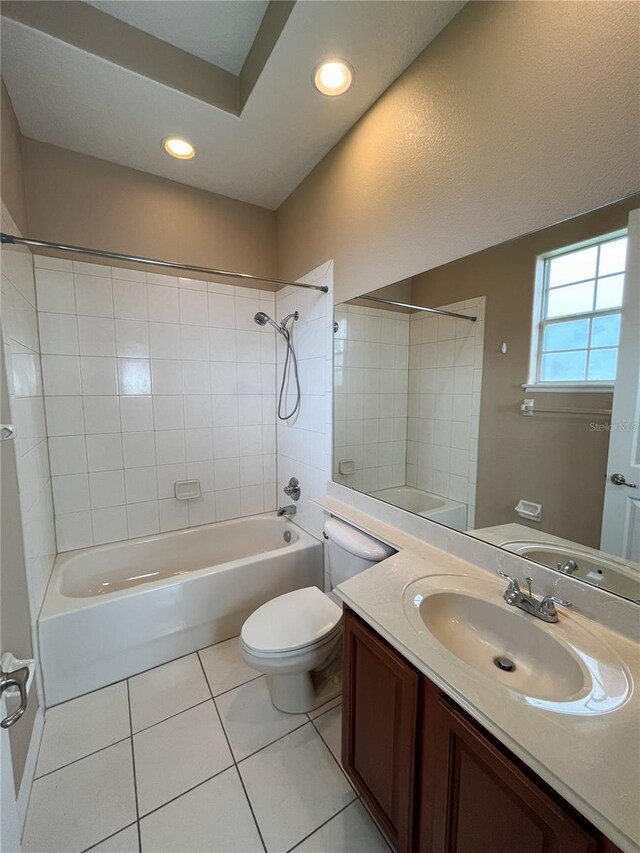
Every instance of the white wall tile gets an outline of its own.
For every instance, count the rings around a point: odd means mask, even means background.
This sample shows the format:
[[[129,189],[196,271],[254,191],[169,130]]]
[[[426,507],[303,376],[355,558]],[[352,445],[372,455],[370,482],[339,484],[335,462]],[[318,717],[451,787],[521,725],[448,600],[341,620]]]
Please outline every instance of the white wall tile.
[[[184,421],[183,400],[182,396],[153,396],[153,406],[154,424],[156,430],[176,430],[184,428]]]
[[[86,435],[88,467],[89,472],[119,469],[123,467],[122,441],[128,437],[118,433]]]
[[[91,511],[84,511],[66,514],[56,514],[55,524],[58,550],[62,552],[87,547],[94,544]]]
[[[37,303],[38,311],[74,314],[76,313],[75,297],[73,276],[72,272],[38,268],[36,272]]]
[[[45,403],[47,426],[48,436],[69,435],[84,435],[84,420],[82,396],[69,396],[45,397]]]
[[[41,313],[38,318],[39,326],[41,352],[45,354],[78,355],[78,338],[76,316],[68,314]]]
[[[147,287],[146,283],[114,279],[113,284],[114,316],[119,319],[142,320],[148,320],[147,291]],[[144,272],[140,274],[144,277]]]
[[[156,461],[157,465],[165,465],[179,463],[184,463],[186,460],[186,454],[184,430],[166,430],[155,433],[156,442]]]
[[[180,326],[176,323],[165,323],[149,322],[150,346],[150,353],[152,358],[160,358],[171,359],[180,358],[181,351],[180,340]]]
[[[78,356],[44,355],[42,359],[42,371],[44,392],[46,396],[69,396],[81,394],[80,363]]]
[[[82,393],[86,395],[114,395],[118,393],[118,389],[115,357],[82,356],[80,362],[82,389]]]
[[[118,357],[141,358],[148,358],[150,354],[149,333],[149,324],[145,321],[117,319],[115,323],[116,353]]]
[[[109,317],[114,317],[112,283],[111,278],[104,278],[93,275],[86,275],[74,273],[76,306],[78,315]]]
[[[151,501],[157,499],[157,490],[156,469],[155,464],[151,466],[131,468],[125,470],[126,501],[128,504],[145,501]]]
[[[108,507],[125,505],[125,497],[124,478],[122,470],[114,470],[112,471],[102,471],[89,474],[90,501],[92,509],[96,509]]]
[[[208,326],[208,301],[206,292],[199,292],[189,289],[180,289],[179,293],[180,313],[180,320],[181,324]]]
[[[113,319],[100,317],[78,316],[79,351],[81,355],[102,356],[115,356],[116,352],[115,343],[115,325]]]
[[[150,360],[142,358],[117,358],[118,386],[120,395],[125,396],[138,396],[151,394],[151,375]]]
[[[89,484],[87,473],[83,474],[76,474],[56,476],[52,477],[53,498],[57,513],[71,513],[85,510],[90,508]]]
[[[153,534],[159,532],[159,520],[158,501],[151,501],[131,504],[126,506],[128,533],[129,538],[133,538]]]
[[[148,314],[149,320],[153,322],[176,323],[179,321],[179,297],[178,290],[173,288],[149,284],[148,287]]]
[[[49,450],[51,473],[55,475],[82,473],[88,470],[87,466],[86,445],[84,435],[75,435],[71,436],[49,437]]]
[[[136,432],[127,432],[122,434],[122,448],[125,468],[131,468],[143,466],[155,465],[156,460],[155,443],[155,434],[151,431],[140,431]]]
[[[97,545],[112,542],[123,540],[128,537],[126,507],[124,506],[114,506],[93,510],[91,514],[94,539],[93,544]]]
[[[145,431],[153,430],[153,419],[152,400],[151,396],[124,396],[120,398],[120,410],[122,430],[123,433]]]
[[[120,432],[120,399],[116,396],[84,396],[84,412],[85,430],[87,434],[110,433]]]

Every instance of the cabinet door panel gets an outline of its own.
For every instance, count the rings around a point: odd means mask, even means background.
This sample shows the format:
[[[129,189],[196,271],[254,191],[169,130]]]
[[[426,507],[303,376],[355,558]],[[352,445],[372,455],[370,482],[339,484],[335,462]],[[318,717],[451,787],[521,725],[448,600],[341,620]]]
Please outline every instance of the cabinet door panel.
[[[360,621],[348,609],[345,613],[344,636],[344,687],[342,757],[343,765],[352,782],[396,849],[404,853],[412,850],[412,837],[416,723],[419,679],[417,672],[399,655]]]
[[[424,813],[430,816],[429,825],[421,825],[420,850],[431,853],[568,853],[597,853],[597,834],[589,832],[576,822],[563,803],[552,798],[543,785],[524,772],[514,760],[434,686],[429,684],[426,689],[427,701],[425,719],[430,721],[431,748],[425,751],[422,773],[432,780],[431,786],[423,784],[423,789],[432,799],[431,810],[427,807]]]

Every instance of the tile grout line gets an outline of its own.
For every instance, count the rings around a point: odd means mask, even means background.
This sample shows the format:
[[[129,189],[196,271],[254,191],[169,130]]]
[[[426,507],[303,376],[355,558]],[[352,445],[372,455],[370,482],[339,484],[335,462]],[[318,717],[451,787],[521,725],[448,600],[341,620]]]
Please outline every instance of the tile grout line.
[[[264,853],[267,853],[267,848],[250,799],[240,772],[225,728],[210,685],[200,654],[198,652],[198,658],[208,688],[211,695],[214,707],[219,721],[233,761],[233,765],[236,771],[254,822],[257,831],[263,848]]]
[[[34,782],[46,778],[54,773],[67,768],[87,758],[91,757],[112,747],[122,743],[131,738],[131,734],[126,736],[86,754],[82,756],[57,767],[38,776],[34,777]]]
[[[354,800],[345,805],[334,814],[324,821],[311,832],[302,838],[286,851],[286,853],[291,853],[303,843],[328,824],[344,811],[354,804],[359,798],[356,796]]]
[[[139,853],[142,851],[141,837],[140,818],[138,799],[136,767],[135,753],[133,737],[132,715],[131,708],[129,682],[128,678],[126,682],[127,696],[127,700],[129,716],[131,749],[133,777],[134,785],[134,797],[136,813],[136,821],[138,841],[138,847]]]
[[[83,849],[82,853],[89,853],[89,851],[94,850],[97,846],[114,837],[120,833],[134,826],[137,826],[137,821],[133,821],[115,832],[101,839],[94,844],[87,848]]]

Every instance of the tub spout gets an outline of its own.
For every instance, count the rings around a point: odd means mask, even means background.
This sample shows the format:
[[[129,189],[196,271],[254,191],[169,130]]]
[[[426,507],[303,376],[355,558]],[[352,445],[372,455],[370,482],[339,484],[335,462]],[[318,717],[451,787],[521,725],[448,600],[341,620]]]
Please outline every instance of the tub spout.
[[[289,505],[287,506],[278,508],[277,512],[277,516],[285,516],[289,517],[295,515],[297,511],[296,505]]]

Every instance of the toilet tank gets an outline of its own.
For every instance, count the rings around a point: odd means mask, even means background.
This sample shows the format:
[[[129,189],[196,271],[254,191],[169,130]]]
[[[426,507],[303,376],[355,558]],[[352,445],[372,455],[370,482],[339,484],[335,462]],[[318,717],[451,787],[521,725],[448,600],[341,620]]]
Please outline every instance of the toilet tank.
[[[328,544],[328,556],[331,588],[334,588],[344,581],[396,553],[395,549],[342,521],[332,517],[327,520],[324,527],[324,534]]]

